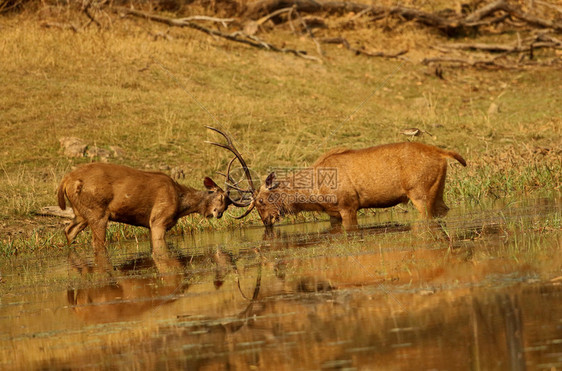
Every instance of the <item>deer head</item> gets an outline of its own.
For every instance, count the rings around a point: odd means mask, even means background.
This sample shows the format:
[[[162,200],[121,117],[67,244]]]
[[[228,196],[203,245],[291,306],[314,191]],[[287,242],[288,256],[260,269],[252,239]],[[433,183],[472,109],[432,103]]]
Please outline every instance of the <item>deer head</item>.
[[[212,142],[207,143],[226,149],[233,153],[235,156],[229,163],[226,174],[222,174],[226,177],[226,193],[229,199],[229,203],[239,207],[247,207],[246,212],[242,215],[235,218],[240,219],[246,217],[256,207],[262,221],[266,227],[271,227],[279,218],[292,211],[291,203],[288,202],[290,191],[280,185],[282,184],[276,180],[276,174],[273,172],[267,177],[264,183],[260,188],[256,189],[249,169],[245,161],[239,152],[235,147],[230,137],[224,132],[218,129],[208,126],[206,127],[222,135],[226,140],[228,144],[223,144]],[[232,165],[235,160],[239,161],[244,172],[249,188],[245,189],[239,187],[239,183],[235,182],[230,175]],[[231,196],[234,190],[240,195],[239,199],[235,199]]]
[[[290,206],[287,201],[287,194],[283,187],[280,187],[280,183],[276,180],[276,176],[275,172],[271,172],[265,180],[264,184],[254,194],[254,204],[262,221],[266,227],[270,227],[275,223],[283,216],[290,211]]]
[[[205,198],[203,208],[201,214],[206,218],[210,218],[214,217],[218,219],[221,218],[224,212],[228,207],[230,203],[230,200],[225,192],[209,177],[205,177],[203,182],[205,187],[207,190],[207,197]]]
[[[226,174],[222,174],[226,177],[226,194],[228,198],[228,203],[238,207],[247,207],[246,212],[242,215],[235,218],[237,219],[241,219],[247,216],[253,210],[256,205],[256,198],[259,194],[261,189],[256,189],[249,169],[244,159],[234,145],[230,137],[224,132],[218,129],[208,126],[207,128],[221,134],[226,139],[227,144],[218,143],[206,141],[207,143],[226,149],[234,154],[235,157],[229,162]],[[235,160],[238,160],[244,172],[249,188],[247,189],[240,188],[238,183],[234,182],[230,174],[232,165]],[[242,197],[234,198],[232,195],[234,190]]]

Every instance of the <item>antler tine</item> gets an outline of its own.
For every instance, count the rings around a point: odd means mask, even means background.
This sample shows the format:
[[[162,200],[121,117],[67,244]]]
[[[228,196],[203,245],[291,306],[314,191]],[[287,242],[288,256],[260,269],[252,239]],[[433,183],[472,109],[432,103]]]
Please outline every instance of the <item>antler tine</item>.
[[[227,187],[227,188],[231,188],[237,191],[245,193],[252,193],[252,191],[251,190],[243,189],[237,186],[238,183],[230,183],[227,181],[225,183]],[[226,178],[226,176],[225,174],[220,172],[216,172],[217,174],[222,176]],[[228,178],[230,179],[231,182],[232,180],[232,178]]]
[[[231,176],[230,178],[230,173],[231,167],[233,163],[236,159],[238,157],[234,157],[229,163],[227,167],[226,178],[226,182],[228,187],[228,182],[230,182],[235,183],[232,180]]]
[[[226,175],[222,174],[220,174],[226,177],[225,183],[227,191],[228,194],[230,190],[230,189],[234,189],[237,191],[244,193],[253,193],[253,191],[248,189],[243,189],[239,187],[238,186],[239,182],[235,182],[230,175],[230,173],[231,167],[233,163],[237,158],[238,157],[234,157],[229,163],[227,168],[227,172]]]
[[[225,185],[229,188],[231,188],[237,191],[245,193],[252,193],[252,191],[245,189],[243,189],[237,186],[238,183],[231,183],[225,182]],[[226,177],[226,175],[220,172],[217,172],[217,174],[222,176],[225,177]]]
[[[228,150],[234,154],[241,164],[249,184],[252,192],[256,191],[252,180],[250,172],[247,165],[245,161],[234,145],[231,139],[227,134],[220,130],[216,128],[209,126],[205,127],[222,135],[227,141],[228,145],[223,144],[214,142],[206,141],[205,142]],[[228,182],[228,176],[227,179]]]
[[[205,127],[216,132],[220,134],[226,139],[228,144],[232,147],[234,147],[232,141],[228,135],[219,129],[209,126],[207,126]]]
[[[208,141],[207,140],[203,142],[205,143],[213,145],[224,148],[224,149],[231,150],[231,148],[226,145],[214,142]]]
[[[250,203],[244,203],[233,200],[229,197],[230,203],[237,207],[246,207],[250,206],[253,202],[253,201],[248,202]]]
[[[245,217],[254,209],[255,205],[255,201],[252,201],[249,206],[247,210],[241,215],[233,218],[237,219],[241,219]]]
[[[234,181],[230,176],[230,170],[232,163],[238,158],[234,157],[229,163],[227,170],[227,175],[220,172],[216,173],[225,177],[225,183],[227,191],[227,196],[230,202],[237,207],[246,207],[250,205],[252,201],[245,203],[236,201],[230,197],[230,189],[234,189],[239,192],[244,193],[248,193],[253,194],[253,191],[249,190],[243,189],[237,186],[239,184],[234,182]]]
[[[226,184],[228,188],[234,189],[235,190],[239,192],[246,193],[253,193],[253,192],[249,190],[243,189],[237,186],[237,184],[232,184],[227,182]]]

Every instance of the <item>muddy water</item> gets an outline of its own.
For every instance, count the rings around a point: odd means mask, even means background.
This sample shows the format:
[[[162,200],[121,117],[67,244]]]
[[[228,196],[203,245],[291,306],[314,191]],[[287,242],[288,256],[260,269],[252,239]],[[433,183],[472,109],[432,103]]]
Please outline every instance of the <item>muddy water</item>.
[[[413,369],[562,369],[562,274],[561,233],[562,201],[541,200],[535,202],[454,209],[441,226],[417,224],[408,213],[379,213],[362,218],[362,230],[347,234],[327,230],[328,222],[306,223],[282,226],[267,234],[261,227],[198,234],[170,241],[170,251],[152,258],[147,242],[110,245],[108,257],[114,269],[112,273],[88,272],[88,249],[80,249],[70,257],[57,254],[2,261],[3,282],[0,287],[0,369],[197,369],[210,370]]]

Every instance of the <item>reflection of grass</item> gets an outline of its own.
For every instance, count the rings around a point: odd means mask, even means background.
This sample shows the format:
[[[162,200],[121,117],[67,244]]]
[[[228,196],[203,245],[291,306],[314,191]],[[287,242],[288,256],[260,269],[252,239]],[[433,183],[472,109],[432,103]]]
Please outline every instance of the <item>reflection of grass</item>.
[[[42,206],[55,203],[54,191],[63,174],[79,163],[91,160],[64,158],[57,140],[64,136],[76,136],[101,147],[116,145],[124,149],[125,156],[110,161],[142,168],[157,169],[164,165],[186,168],[187,184],[200,188],[202,178],[225,168],[229,157],[224,151],[204,144],[203,140],[216,138],[202,126],[216,123],[151,58],[156,55],[182,84],[221,124],[235,139],[239,148],[255,172],[264,175],[269,167],[308,166],[325,150],[339,145],[357,148],[405,139],[398,133],[405,127],[417,126],[436,135],[421,137],[425,142],[457,150],[468,160],[468,168],[450,167],[446,196],[453,207],[460,202],[477,202],[484,197],[510,198],[559,194],[561,181],[560,146],[562,112],[557,100],[562,75],[549,70],[500,71],[448,70],[446,82],[428,75],[425,66],[407,63],[397,69],[396,61],[352,57],[344,50],[330,49],[330,59],[321,65],[288,56],[253,50],[200,36],[193,31],[171,30],[172,40],[147,41],[147,27],[156,32],[164,26],[131,20],[115,22],[110,32],[98,32],[92,27],[78,34],[56,29],[43,29],[33,15],[6,16],[0,75],[5,93],[0,98],[3,146],[0,152],[0,196],[1,222],[12,234],[1,233],[0,249],[6,254],[63,243],[59,236],[47,243],[42,240],[52,232],[41,230],[38,245],[20,221],[33,217],[32,212]],[[226,216],[222,221],[202,222],[195,217],[182,219],[175,231],[184,233],[205,228],[220,228],[239,224]],[[401,36],[395,36],[402,43],[432,44],[426,33],[408,27]],[[112,240],[134,236],[145,236],[144,232],[115,226],[110,232]],[[491,101],[500,104],[501,110],[492,116],[486,113]],[[358,103],[373,95],[360,110],[349,117]],[[377,42],[370,29],[369,43]],[[21,236],[12,233],[19,228],[25,230]],[[389,35],[381,34],[381,40],[388,42]]]

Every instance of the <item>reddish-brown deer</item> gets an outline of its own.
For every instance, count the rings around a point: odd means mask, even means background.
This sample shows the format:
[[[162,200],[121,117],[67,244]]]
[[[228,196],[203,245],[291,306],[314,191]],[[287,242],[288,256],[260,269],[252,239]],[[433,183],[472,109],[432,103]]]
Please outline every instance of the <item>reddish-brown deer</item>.
[[[427,219],[445,215],[449,209],[443,201],[443,196],[447,167],[447,158],[453,158],[466,167],[466,162],[459,153],[424,144],[411,142],[390,144],[355,150],[347,149],[335,149],[321,156],[310,168],[303,169],[279,180],[273,171],[259,189],[255,189],[245,162],[232,143],[228,135],[219,130],[211,128],[225,137],[229,145],[211,143],[227,149],[234,153],[244,168],[250,187],[241,191],[251,195],[245,205],[250,207],[241,217],[246,216],[255,206],[265,226],[272,226],[284,214],[295,214],[302,211],[322,211],[329,215],[332,226],[341,225],[346,229],[357,228],[357,210],[367,208],[384,208],[411,201],[423,217]],[[227,172],[227,181],[232,182]]]
[[[74,211],[75,217],[65,230],[69,245],[78,234],[88,226],[91,228],[94,251],[96,256],[105,251],[106,228],[109,220],[137,226],[142,226],[150,229],[153,254],[166,250],[165,233],[177,223],[178,219],[192,213],[198,213],[207,218],[213,217],[220,218],[230,203],[227,194],[210,178],[206,177],[203,182],[207,190],[198,190],[180,184],[164,173],[138,170],[126,166],[102,163],[92,163],[81,166],[67,174],[61,182],[57,192],[59,207],[64,210],[66,206],[65,197],[68,199]]]

